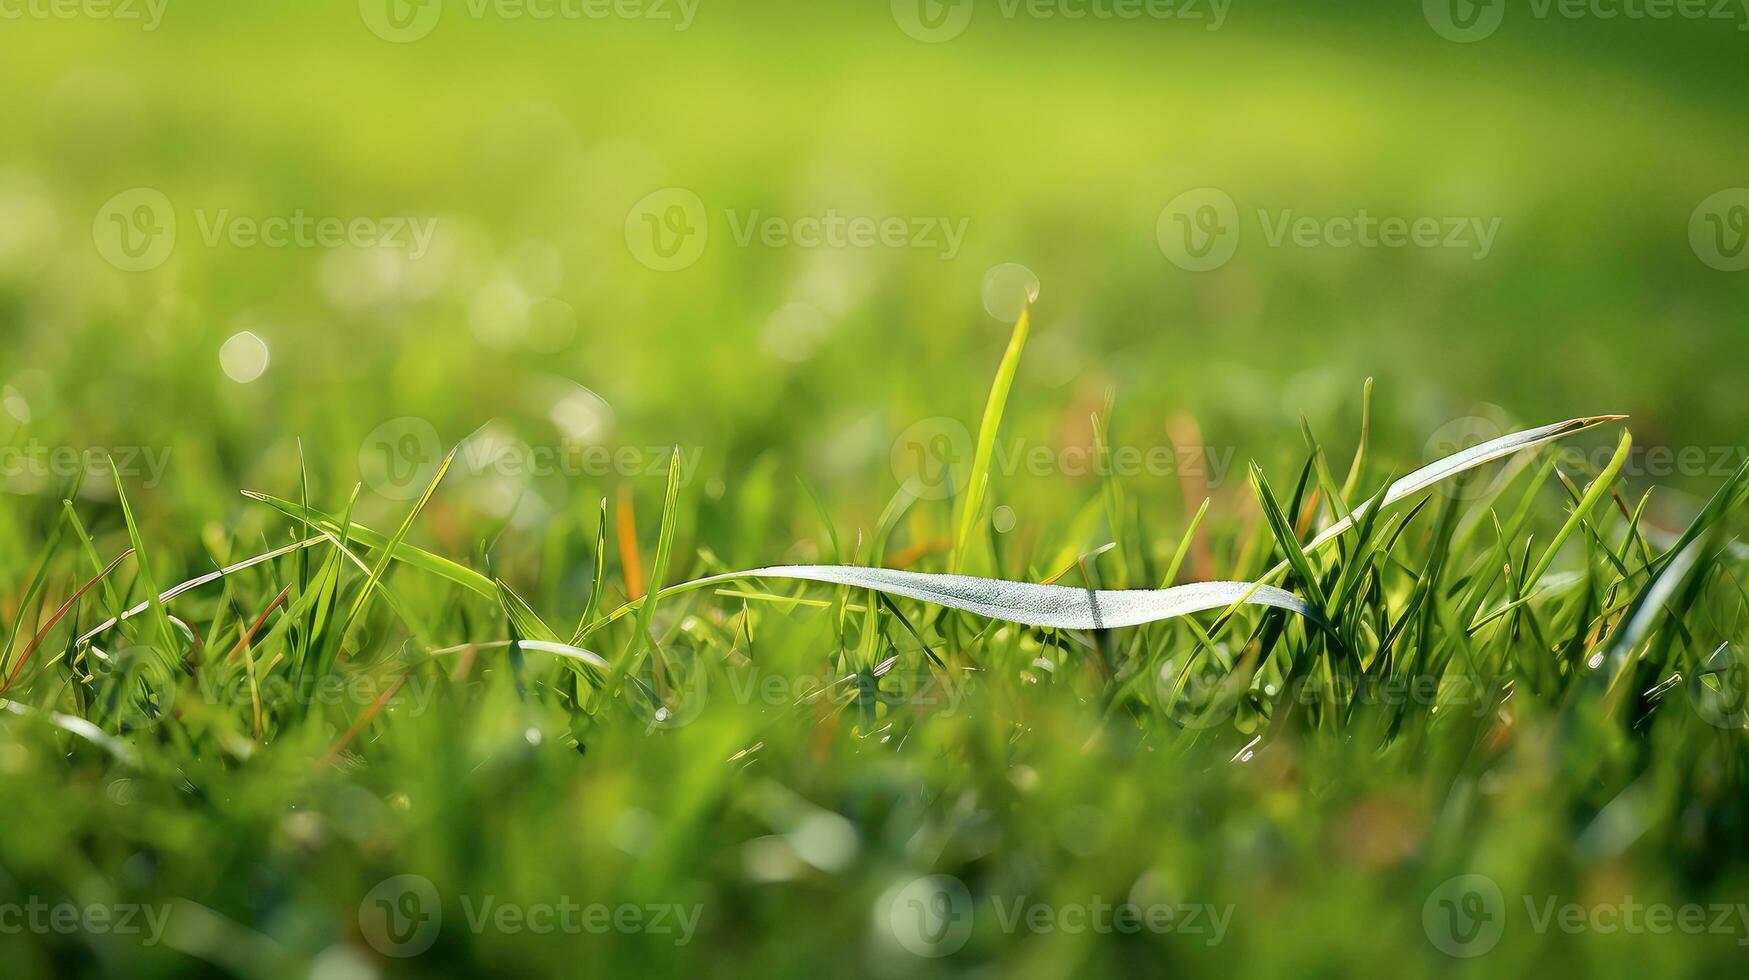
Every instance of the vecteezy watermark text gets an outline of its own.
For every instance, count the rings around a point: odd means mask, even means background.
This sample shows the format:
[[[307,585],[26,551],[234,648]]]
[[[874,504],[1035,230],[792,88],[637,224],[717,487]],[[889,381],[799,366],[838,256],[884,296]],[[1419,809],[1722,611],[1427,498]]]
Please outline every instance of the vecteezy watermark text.
[[[1749,0],[1528,0],[1525,12],[1535,20],[1561,19],[1575,21],[1584,19],[1638,21],[1705,20],[1735,23],[1738,31],[1749,30]],[[1423,13],[1429,25],[1443,38],[1458,43],[1470,43],[1484,40],[1498,31],[1506,17],[1508,0],[1423,0]]]
[[[996,0],[993,4],[985,0],[985,9],[1004,19],[1131,21],[1179,21],[1201,25],[1207,31],[1219,30],[1225,22],[1233,0]],[[892,17],[900,30],[913,39],[928,43],[942,43],[959,37],[969,27],[977,8],[977,0],[890,0]]]
[[[764,214],[759,210],[737,211],[732,209],[725,212],[733,239],[739,247],[747,247],[755,242],[768,248],[908,248],[938,251],[942,259],[952,259],[959,252],[969,220],[940,217],[878,217],[846,214],[830,208],[821,214],[792,217]]]
[[[536,444],[487,434],[465,440],[458,448],[454,465],[459,473],[515,479],[560,477],[570,479],[617,477],[663,477],[677,460],[679,485],[689,486],[698,474],[704,451],[702,447],[610,445],[566,437],[549,444]],[[358,464],[364,483],[377,494],[392,500],[416,499],[430,483],[445,455],[444,445],[434,425],[426,419],[410,416],[389,420],[374,428],[359,445]]]
[[[428,252],[436,227],[436,218],[402,217],[360,218],[316,217],[298,208],[291,215],[260,217],[232,214],[228,208],[210,212],[201,208],[195,211],[203,243],[210,248],[225,243],[237,248],[312,248],[331,249],[347,246],[359,248],[385,248],[406,250],[413,261],[421,258]]]
[[[1713,935],[1733,938],[1737,946],[1749,946],[1749,903],[1686,903],[1644,902],[1629,894],[1616,901],[1578,903],[1552,895],[1522,895],[1519,902],[1508,902],[1497,881],[1483,874],[1466,874],[1447,879],[1429,893],[1422,910],[1422,928],[1433,947],[1456,958],[1474,958],[1492,951],[1506,934],[1508,927],[1520,922],[1534,933],[1665,935]],[[1516,917],[1522,904],[1522,921]]]
[[[1637,444],[1631,447],[1621,467],[1621,475],[1635,480],[1658,480],[1674,478],[1727,478],[1741,465],[1749,448],[1739,445],[1683,445]],[[1503,413],[1497,417],[1465,416],[1443,424],[1430,436],[1422,453],[1426,460],[1441,459],[1504,436],[1509,432]],[[1606,469],[1616,449],[1606,443],[1588,447],[1569,442],[1544,447],[1562,470],[1575,475],[1594,474]],[[1484,499],[1496,491],[1513,477],[1513,470],[1503,467],[1464,474],[1440,485],[1439,493],[1460,500]]]
[[[143,946],[155,946],[160,944],[172,906],[134,903],[82,904],[46,901],[33,896],[22,902],[0,903],[0,935],[33,934],[78,934],[138,937]]]
[[[314,215],[299,207],[288,214],[256,215],[237,214],[228,208],[195,208],[193,214],[201,243],[210,249],[226,245],[239,249],[336,249],[344,247],[399,250],[416,262],[427,254],[436,230],[437,218],[413,216],[349,217]],[[171,257],[178,243],[178,212],[168,196],[154,188],[140,187],[119,193],[103,204],[93,220],[92,237],[99,255],[116,268],[132,273],[156,269]]]
[[[16,477],[67,480],[83,474],[88,478],[108,475],[112,461],[117,472],[125,478],[143,478],[145,489],[159,485],[167,469],[172,451],[171,447],[116,446],[112,447],[76,447],[68,445],[47,445],[33,439],[19,446],[0,446],[0,479]]]
[[[1049,445],[1030,442],[1022,436],[997,440],[992,453],[992,471],[1003,475],[1064,476],[1114,475],[1121,478],[1195,476],[1211,487],[1221,485],[1230,469],[1237,449],[1232,447],[1115,444],[1101,453],[1095,445]],[[889,460],[893,474],[912,494],[925,499],[943,499],[965,489],[974,455],[972,436],[964,424],[950,417],[931,417],[909,425],[892,444]]]
[[[830,701],[841,703],[855,701],[869,707],[880,705],[890,709],[911,708],[939,717],[953,716],[960,710],[965,690],[948,683],[918,657],[902,664],[889,661],[883,668],[834,678],[764,669],[759,664],[727,669],[725,685],[712,685],[712,672],[701,658],[685,647],[663,649],[663,680],[661,692],[640,686],[628,693],[628,705],[654,729],[676,729],[699,719],[710,701],[780,708]]]
[[[913,250],[933,253],[945,261],[959,255],[970,223],[968,218],[937,215],[878,215],[854,213],[834,208],[801,215],[775,214],[757,209],[723,209],[722,216],[731,240],[739,248],[760,247],[775,249],[876,249]],[[677,271],[695,264],[704,253],[711,235],[712,212],[697,194],[684,188],[668,188],[648,194],[631,208],[624,223],[624,236],[629,251],[638,262],[656,271]]]
[[[367,674],[327,674],[319,677],[293,678],[275,672],[256,680],[243,673],[217,687],[203,690],[202,699],[212,705],[245,705],[257,703],[268,709],[320,706],[343,706],[362,707],[379,704],[389,709],[405,709],[410,716],[422,715],[430,706],[439,683],[437,677],[411,674],[399,679],[388,679]]]
[[[1476,262],[1486,259],[1492,252],[1502,221],[1500,217],[1465,215],[1380,216],[1363,207],[1352,214],[1310,215],[1288,208],[1275,209],[1259,208],[1253,213],[1269,248],[1333,249],[1446,250],[1464,253]],[[1187,191],[1174,198],[1158,215],[1155,238],[1161,250],[1172,263],[1188,271],[1209,271],[1225,265],[1236,253],[1242,237],[1242,213],[1234,199],[1219,188],[1207,187]]]
[[[567,438],[552,444],[533,445],[517,441],[491,444],[477,441],[464,442],[458,458],[467,472],[512,477],[541,477],[558,476],[572,478],[617,476],[628,477],[656,477],[665,475],[675,456],[675,446],[611,446]],[[689,485],[696,474],[703,454],[703,447],[680,447],[678,459],[680,486]]]
[[[1407,710],[1482,718],[1500,701],[1501,681],[1475,674],[1448,674],[1442,677],[1424,675],[1352,678],[1305,678],[1283,691],[1270,684],[1258,690],[1267,699],[1307,708],[1321,705],[1343,711],[1362,709]],[[1185,728],[1208,729],[1232,720],[1252,679],[1200,651],[1164,660],[1153,678],[1156,705],[1171,719]]]
[[[0,0],[0,21],[41,20],[77,20],[82,19],[128,23],[138,23],[144,32],[153,32],[162,24],[169,0]]]
[[[409,43],[423,39],[437,28],[447,7],[475,21],[491,18],[508,21],[564,22],[639,21],[671,25],[674,32],[684,32],[693,25],[701,0],[460,0],[384,0],[359,0],[360,16],[367,27],[380,38],[394,43]]]
[[[1170,934],[1197,939],[1212,947],[1225,940],[1236,906],[1204,903],[1127,900],[1112,901],[1095,895],[1084,901],[1042,901],[1027,895],[990,896],[984,920],[1006,934],[1031,933],[1097,934]],[[953,875],[922,876],[892,889],[883,896],[884,907],[876,910],[894,941],[919,957],[938,958],[957,952],[968,942],[980,914],[965,883]]]
[[[666,938],[678,947],[690,943],[697,933],[703,910],[702,904],[581,902],[564,895],[542,902],[507,901],[493,894],[457,896],[467,930],[476,935],[492,932],[507,934],[599,936],[636,934]],[[380,881],[360,902],[358,916],[361,934],[372,947],[387,956],[402,958],[416,956],[431,948],[443,928],[444,916],[443,900],[432,880],[419,875],[403,874]]]

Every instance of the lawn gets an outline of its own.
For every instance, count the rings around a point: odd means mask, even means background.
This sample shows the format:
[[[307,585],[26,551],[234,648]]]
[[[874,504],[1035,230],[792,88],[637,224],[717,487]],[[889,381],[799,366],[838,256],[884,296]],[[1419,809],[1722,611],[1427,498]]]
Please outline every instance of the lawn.
[[[0,906],[8,976],[843,975],[1717,975],[1749,949],[1749,556],[1743,325],[1749,318],[1743,15],[1605,18],[1595,6],[1359,2],[1338,13],[1282,3],[715,4],[686,2],[34,3],[0,8]]]

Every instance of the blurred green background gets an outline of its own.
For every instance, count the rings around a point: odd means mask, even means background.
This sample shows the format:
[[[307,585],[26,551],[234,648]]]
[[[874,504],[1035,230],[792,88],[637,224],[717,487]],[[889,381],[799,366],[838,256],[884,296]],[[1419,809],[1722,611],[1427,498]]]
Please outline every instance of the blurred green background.
[[[1361,383],[1376,378],[1376,452],[1397,473],[1433,455],[1451,419],[1536,423],[1599,412],[1631,413],[1638,446],[1708,450],[1700,470],[1628,474],[1677,525],[1743,455],[1749,274],[1705,247],[1703,202],[1748,183],[1749,13],[1725,20],[1542,17],[1514,2],[1491,35],[1459,44],[1419,0],[1319,5],[1243,0],[1196,20],[1037,17],[978,0],[962,32],[938,43],[914,37],[918,9],[959,17],[965,6],[698,1],[691,24],[637,17],[529,20],[446,0],[427,35],[400,44],[378,35],[380,4],[168,0],[156,29],[0,0],[0,440],[5,537],[35,545],[59,510],[64,480],[18,462],[41,450],[150,451],[164,469],[126,474],[162,580],[203,571],[240,541],[282,539],[286,525],[237,490],[296,496],[301,448],[316,500],[337,510],[361,480],[360,520],[392,525],[417,479],[382,473],[465,439],[624,450],[634,465],[584,476],[463,466],[422,518],[416,538],[463,559],[507,523],[495,566],[545,609],[575,617],[590,569],[539,547],[545,534],[586,541],[597,500],[626,488],[652,541],[667,446],[691,459],[681,540],[736,567],[817,558],[817,519],[789,474],[806,476],[842,529],[869,528],[903,481],[913,437],[975,427],[1029,276],[1037,279],[1036,321],[1003,431],[1054,451],[1090,444],[1088,416],[1113,398],[1112,443],[1145,449],[1196,438],[1231,461],[1211,490],[1223,504],[1246,499],[1245,460],[1283,468],[1301,452],[1300,418],[1346,453],[1359,425]],[[443,709],[396,724],[374,750],[397,761],[347,783],[302,781],[332,732],[306,733],[240,775],[207,756],[192,780],[236,789],[189,817],[176,773],[134,783],[156,847],[185,859],[137,877],[163,894],[195,895],[303,955],[323,950],[368,883],[402,869],[539,899],[560,875],[578,898],[609,889],[738,911],[708,939],[777,974],[917,970],[891,949],[838,944],[908,869],[881,864],[904,845],[953,866],[1002,849],[1004,870],[979,893],[1110,894],[1135,884],[1134,853],[1179,870],[1160,894],[1240,896],[1248,913],[1219,962],[1265,973],[1352,968],[1382,929],[1420,956],[1419,896],[1437,882],[1401,864],[1410,837],[1445,855],[1473,844],[1528,895],[1577,867],[1600,893],[1680,891],[1654,858],[1630,873],[1596,854],[1549,859],[1580,812],[1610,801],[1524,762],[1509,790],[1480,801],[1444,749],[1381,768],[1360,748],[1223,775],[1119,741],[1088,764],[1086,719],[1064,701],[1020,705],[1003,689],[920,736],[913,762],[886,761],[852,739],[773,731],[731,711],[663,739],[610,730],[591,749],[587,781],[551,755],[518,755],[525,718],[499,683],[464,732]],[[133,864],[120,843],[85,870],[55,864],[58,826],[133,819],[108,784],[81,776],[65,801],[31,797],[6,818],[13,875],[29,883]],[[1271,221],[1368,215],[1499,222],[1490,250],[1270,244]],[[434,221],[430,250],[209,244],[203,224],[296,216]],[[801,247],[736,241],[750,214],[792,222],[829,213],[964,223],[961,247]],[[763,890],[756,837],[837,833],[805,796],[892,836],[863,843],[875,866],[845,886],[798,864],[782,897]],[[610,952],[452,933],[414,972],[452,965],[697,968],[703,953]],[[1158,232],[1171,201],[1206,187],[1234,201],[1240,234],[1230,261],[1201,273],[1174,264]],[[1095,473],[1008,472],[992,491],[1029,541],[1053,540],[1100,487]],[[116,196],[142,187],[161,194],[177,220],[173,248],[139,272],[114,261]],[[683,269],[639,260],[644,202],[672,188],[697,197],[707,231]],[[1591,967],[1719,962],[1717,948],[1590,936]],[[1179,474],[1148,471],[1124,483],[1167,549],[1185,525]],[[1708,835],[1660,825],[1672,862],[1719,894],[1742,894],[1740,863],[1709,877]],[[1100,962],[1175,969],[1218,966],[1216,954],[1187,943],[1167,957],[1125,946]],[[1058,937],[1012,959],[1049,976],[1083,963],[1084,940]],[[770,757],[808,763],[744,781],[721,761],[758,738]],[[108,479],[84,487],[110,555],[123,546]],[[1559,935],[1491,961],[1527,969],[1576,953]],[[0,759],[19,784],[61,779],[47,752]],[[800,667],[827,632],[812,623],[786,639],[776,663]],[[989,715],[1070,738],[1021,750]],[[252,964],[215,925],[206,957],[245,973]],[[31,573],[24,558],[0,563],[5,595],[18,595]],[[1659,783],[1645,792],[1674,813],[1693,788]],[[1710,206],[1728,246],[1739,197]],[[405,593],[432,607],[451,597],[416,578]],[[1368,911],[1309,918],[1307,901]],[[287,795],[327,818],[288,819]]]
[[[381,422],[414,415],[453,443],[495,418],[537,445],[565,435],[547,416],[574,384],[605,400],[580,427],[605,445],[699,447],[702,471],[730,482],[763,454],[818,481],[837,505],[869,518],[897,485],[886,462],[894,437],[921,417],[975,419],[1008,329],[981,302],[988,271],[1019,262],[1039,280],[1038,328],[1010,430],[1047,443],[1116,391],[1115,441],[1154,445],[1166,414],[1186,411],[1241,460],[1296,441],[1301,413],[1323,431],[1353,424],[1361,379],[1375,375],[1393,439],[1413,454],[1440,424],[1490,403],[1533,423],[1604,410],[1633,413],[1642,444],[1737,445],[1749,419],[1749,395],[1729,367],[1741,355],[1749,276],[1709,267],[1689,244],[1690,216],[1711,194],[1749,182],[1742,147],[1743,22],[1539,18],[1513,4],[1494,35],[1466,45],[1443,39],[1418,3],[1358,3],[1331,10],[1237,0],[1217,31],[1210,20],[1039,19],[980,2],[962,33],[943,44],[914,40],[888,5],[698,4],[693,21],[511,19],[452,0],[430,34],[409,44],[383,41],[354,6],[170,0],[158,28],[83,19],[0,20],[7,122],[0,143],[0,312],[5,378],[33,436],[49,444],[173,447],[174,497],[144,503],[220,520],[241,485],[287,488],[299,437],[326,493],[358,480],[357,448]],[[930,248],[776,248],[736,242],[730,214],[798,218],[827,212],[964,221],[964,243],[951,259]],[[1271,246],[1257,213],[1327,216],[1497,218],[1492,250]],[[391,249],[236,247],[201,235],[220,213],[259,219],[303,212],[315,217],[436,219],[429,255]],[[156,270],[123,273],[93,247],[92,221],[114,195],[139,186],[161,191],[180,219],[174,253]],[[1238,203],[1243,235],[1230,263],[1189,273],[1166,260],[1155,234],[1162,209],[1184,190],[1217,187]],[[653,190],[690,189],[710,211],[709,243],[689,268],[661,273],[638,263],[626,246],[626,215]],[[264,340],[271,363],[247,385],[221,370],[220,346],[244,330]]]

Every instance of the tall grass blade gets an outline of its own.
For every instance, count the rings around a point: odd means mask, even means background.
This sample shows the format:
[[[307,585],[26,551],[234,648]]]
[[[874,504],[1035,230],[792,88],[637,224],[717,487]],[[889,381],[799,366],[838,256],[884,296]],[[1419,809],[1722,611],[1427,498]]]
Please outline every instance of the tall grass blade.
[[[42,626],[18,658],[0,686],[0,695],[10,688],[35,650],[78,600],[92,588],[106,578],[124,561],[134,553],[132,548],[123,551],[96,576],[77,589]]]
[[[428,486],[412,507],[395,533],[382,551],[373,570],[355,600],[340,628],[340,638],[344,638],[345,634],[368,604],[387,571],[394,554],[410,531],[418,516],[430,501],[454,460],[457,450],[452,448],[441,463]]]
[[[351,522],[344,532],[350,540],[374,551],[388,551],[397,560],[465,587],[483,597],[496,601],[498,593],[492,579],[463,565],[408,544],[402,541],[389,548],[390,538],[361,524]],[[243,491],[244,496],[268,505],[294,519],[302,519],[303,510],[300,505],[266,494],[253,491]],[[343,534],[340,517],[311,508],[309,512],[310,522],[338,536]],[[323,538],[317,537],[300,545],[320,542]]]
[[[1625,419],[1626,415],[1605,415],[1573,419],[1506,435],[1458,452],[1414,471],[1391,484],[1379,506],[1388,507],[1462,473],[1521,451],[1609,422]],[[1350,529],[1365,510],[1365,504],[1347,518],[1337,521],[1315,536],[1304,548],[1305,553],[1314,552]],[[1266,578],[1271,578],[1287,570],[1291,563],[1284,561],[1273,569]]]
[[[966,551],[975,536],[974,529],[979,518],[988,484],[990,471],[1001,421],[1030,329],[1030,304],[1021,312],[991,388],[978,434],[973,462],[961,508],[954,548],[950,563],[950,570],[958,571],[964,560]]]
[[[1288,517],[1283,511],[1260,466],[1253,462],[1251,470],[1251,481],[1269,527],[1303,587],[1312,597],[1317,608],[1323,608],[1325,603],[1315,572],[1311,566],[1306,552],[1301,546]]]
[[[507,584],[500,580],[496,580],[501,604],[506,615],[515,630],[521,637],[544,642],[557,643],[560,639],[554,630]]]
[[[654,639],[651,635],[655,611],[662,596],[678,517],[678,497],[680,470],[680,455],[677,447],[672,454],[665,491],[662,520],[655,557],[652,566],[647,593],[637,603],[636,627],[629,648],[620,661],[607,685],[609,695],[616,691],[619,683],[645,650],[653,647]]]
[[[178,646],[174,631],[163,608],[161,597],[152,574],[140,532],[125,491],[125,487],[113,457],[109,459],[118,499],[135,557],[135,562],[140,583],[148,591],[146,604],[152,624],[156,627],[163,645],[163,652],[166,657],[176,657]]]
[[[1523,594],[1529,594],[1551,566],[1562,546],[1600,501],[1606,497],[1627,459],[1633,443],[1631,432],[1623,431],[1616,451],[1605,468],[1593,482],[1548,546],[1539,562],[1527,577],[1519,591]]]
[[[572,636],[572,645],[579,643],[599,614],[606,578],[606,538],[607,500],[604,496],[600,501],[595,545],[593,574],[590,594],[584,611]]]

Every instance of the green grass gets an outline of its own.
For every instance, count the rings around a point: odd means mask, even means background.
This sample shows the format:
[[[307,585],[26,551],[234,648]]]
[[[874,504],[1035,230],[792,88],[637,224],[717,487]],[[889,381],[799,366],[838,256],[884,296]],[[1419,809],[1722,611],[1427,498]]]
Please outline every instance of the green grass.
[[[1619,491],[1629,435],[1597,474],[1534,463],[1557,440],[1614,416],[1531,430],[1393,481],[1388,446],[1358,452],[1346,500],[1313,442],[1285,499],[1254,466],[1255,498],[1199,507],[1190,528],[1101,541],[987,534],[988,507],[942,499],[908,506],[892,543],[943,541],[956,525],[996,547],[968,566],[1042,569],[1063,546],[1086,556],[1050,593],[990,592],[965,575],[920,587],[901,573],[771,569],[737,589],[697,526],[700,503],[671,469],[647,586],[662,600],[627,601],[622,579],[600,510],[546,536],[556,567],[591,569],[599,591],[539,612],[514,587],[407,541],[417,516],[445,507],[441,470],[392,536],[257,492],[281,516],[266,545],[319,530],[317,541],[158,602],[143,562],[105,577],[139,613],[76,643],[99,612],[89,556],[57,535],[40,542],[28,605],[9,612],[4,765],[15,791],[0,823],[10,894],[61,902],[143,903],[165,916],[161,944],[103,935],[32,935],[10,953],[26,973],[127,963],[150,974],[202,961],[246,975],[281,976],[371,961],[394,971],[705,969],[729,949],[749,973],[799,973],[828,962],[880,973],[989,964],[1024,973],[1072,969],[1354,966],[1361,954],[1409,974],[1451,969],[1422,914],[1455,875],[1485,875],[1504,895],[1505,931],[1481,962],[1492,968],[1699,972],[1733,962],[1744,934],[1584,935],[1533,925],[1544,903],[1735,903],[1746,879],[1733,854],[1743,811],[1744,717],[1724,672],[1749,612],[1737,550],[1749,469],[1736,470],[1675,540],[1652,541]],[[1100,631],[1029,627],[963,609],[1036,623],[1127,566],[1174,580],[1194,531],[1228,579],[1282,581],[1310,604],[1298,613],[1229,602],[1270,587],[1251,586],[1151,625]],[[532,934],[518,917],[564,900],[696,914],[695,933]],[[382,957],[381,881],[406,907],[402,874],[430,881],[444,924],[413,958]],[[1114,936],[1013,926],[1013,910],[1043,903],[1042,925],[1098,902],[1177,910],[1178,928]],[[971,901],[970,933],[947,933],[944,960],[916,957],[907,896],[937,901],[933,875],[951,875]],[[123,531],[137,554],[176,554],[178,542],[144,541],[127,509],[90,514],[104,543]],[[1505,466],[1508,476],[1476,498],[1452,478]],[[595,609],[569,646],[546,624]],[[1000,380],[980,442],[994,444],[1007,389]],[[1088,489],[1091,507],[1125,500],[1114,480]],[[931,546],[913,554],[917,572],[955,560]],[[516,909],[508,919],[479,918],[486,897]],[[26,657],[40,621],[54,656]],[[234,537],[223,546],[233,562],[261,543]],[[799,575],[848,585],[831,591],[781,580]]]
[[[1749,931],[1746,644],[1743,342],[1749,275],[1708,266],[1687,237],[1697,203],[1743,181],[1742,35],[1729,23],[1509,15],[1496,37],[1462,46],[1439,38],[1412,0],[1323,7],[1272,0],[1235,4],[1225,25],[1004,17],[986,0],[964,38],[936,46],[906,37],[886,4],[703,4],[693,27],[472,17],[454,0],[430,39],[390,45],[341,5],[175,0],[156,32],[94,19],[0,21],[0,809],[0,975],[426,976],[1715,975],[1738,967]],[[430,254],[205,243],[203,218],[435,218]],[[1269,227],[1357,214],[1497,220],[1491,252],[1271,245]],[[739,244],[733,224],[827,212],[953,221],[959,251]],[[180,239],[161,268],[128,273],[104,260],[92,218],[118,193],[143,186],[174,201]],[[1155,234],[1166,202],[1203,186],[1233,197],[1244,233],[1230,262],[1206,273],[1174,266]],[[711,238],[695,264],[669,273],[643,265],[625,235],[633,204],[673,186],[705,202]],[[1076,917],[1127,902],[1163,920],[1129,933],[1079,930]],[[566,903],[605,910],[604,932],[529,929]],[[253,381],[219,352],[247,331],[272,355]],[[147,934],[28,916],[133,910]],[[1039,288],[985,296],[988,274],[1017,262]]]

